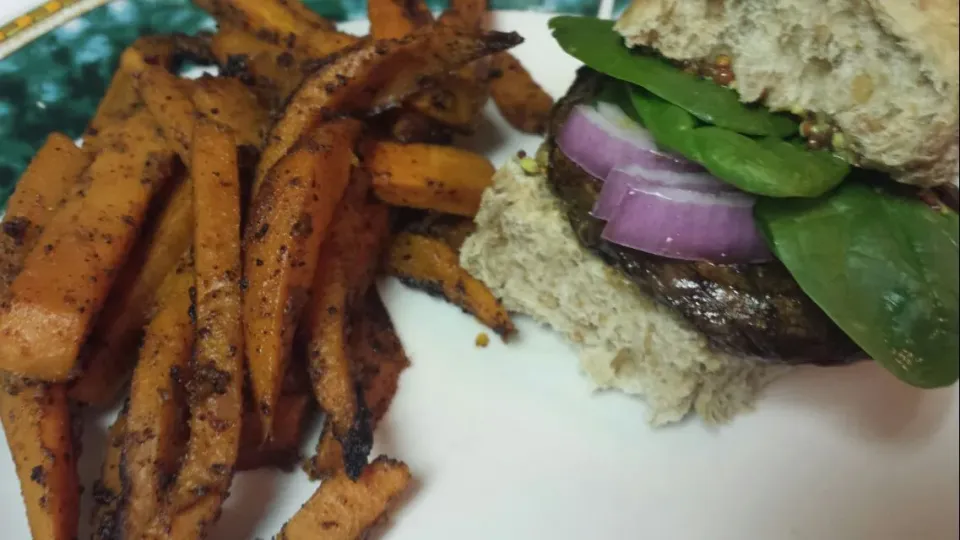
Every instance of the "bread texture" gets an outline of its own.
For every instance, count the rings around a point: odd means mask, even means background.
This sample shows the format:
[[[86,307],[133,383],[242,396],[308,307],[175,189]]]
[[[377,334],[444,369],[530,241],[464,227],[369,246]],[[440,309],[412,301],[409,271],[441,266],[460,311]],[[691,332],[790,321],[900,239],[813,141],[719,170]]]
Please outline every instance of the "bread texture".
[[[898,181],[927,187],[955,181],[958,171],[958,64],[958,0],[634,0],[615,25],[629,46],[650,46],[672,60],[701,60],[728,53],[742,101],[760,101],[773,110],[801,109],[825,115],[839,126],[864,166],[887,171]]]
[[[578,348],[582,367],[599,389],[616,389],[643,397],[649,406],[649,421],[656,426],[680,420],[693,410],[708,423],[721,423],[750,408],[762,386],[787,368],[748,358],[737,358],[713,351],[705,338],[651,299],[579,244],[558,202],[549,189],[545,174],[526,174],[516,160],[511,160],[496,173],[493,186],[486,191],[476,220],[477,231],[467,239],[461,250],[461,264],[473,275],[487,284],[509,310],[526,314],[564,334]]]

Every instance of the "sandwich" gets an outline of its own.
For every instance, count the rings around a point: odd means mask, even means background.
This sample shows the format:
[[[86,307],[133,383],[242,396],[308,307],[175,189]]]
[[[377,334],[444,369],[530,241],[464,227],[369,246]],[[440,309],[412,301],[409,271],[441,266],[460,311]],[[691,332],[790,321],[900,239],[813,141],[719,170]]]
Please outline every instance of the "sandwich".
[[[579,351],[582,368],[597,386],[643,396],[654,425],[678,421],[693,411],[707,422],[721,423],[750,408],[766,383],[799,363],[832,366],[874,360],[904,382],[923,389],[950,386],[957,382],[960,333],[956,193],[958,166],[958,1],[833,0],[814,3],[787,1],[635,0],[617,21],[561,16],[549,22],[560,48],[583,63],[572,86],[552,111],[546,140],[535,156],[518,155],[499,169],[475,219],[477,230],[463,245],[460,263],[515,311],[526,314],[564,334]]]

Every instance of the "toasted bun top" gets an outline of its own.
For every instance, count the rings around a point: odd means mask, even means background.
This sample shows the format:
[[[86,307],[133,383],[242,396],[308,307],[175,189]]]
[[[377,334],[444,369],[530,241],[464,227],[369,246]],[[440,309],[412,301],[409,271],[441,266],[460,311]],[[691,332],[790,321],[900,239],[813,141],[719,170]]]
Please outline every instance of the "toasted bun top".
[[[769,108],[780,110],[801,109],[826,115],[838,125],[863,165],[888,171],[900,182],[929,186],[955,181],[958,171],[960,66],[957,0],[682,0],[635,0],[615,26],[630,46],[651,46],[670,58],[681,60],[708,59],[720,53],[730,54],[738,91],[744,101],[763,101]]]

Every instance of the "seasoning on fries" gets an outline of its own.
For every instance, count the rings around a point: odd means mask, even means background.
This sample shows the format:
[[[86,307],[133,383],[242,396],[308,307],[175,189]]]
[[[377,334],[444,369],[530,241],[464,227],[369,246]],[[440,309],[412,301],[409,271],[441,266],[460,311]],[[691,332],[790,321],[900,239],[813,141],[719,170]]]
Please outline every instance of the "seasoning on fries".
[[[372,36],[349,36],[296,0],[197,0],[219,23],[215,34],[143,36],[126,49],[79,148],[63,134],[52,134],[25,172],[9,202],[0,237],[0,411],[34,538],[70,540],[77,536],[80,506],[72,402],[106,408],[123,396],[126,404],[110,429],[100,478],[93,489],[95,538],[203,539],[218,519],[236,471],[296,464],[314,406],[327,417],[311,467],[327,479],[279,533],[278,539],[357,539],[379,520],[412,479],[405,464],[381,457],[369,462],[374,426],[383,420],[409,361],[374,284],[377,277],[390,274],[440,293],[504,335],[514,330],[507,314],[488,290],[460,269],[456,255],[494,170],[487,158],[452,146],[453,134],[473,130],[490,93],[489,60],[523,41],[517,34],[482,30],[485,1],[459,0],[436,21],[424,2],[370,1]],[[535,116],[544,104],[521,74],[492,83],[497,104]],[[188,81],[172,71],[181,57],[218,64],[221,74]],[[403,225],[397,216],[415,214],[414,225]],[[516,80],[523,88],[495,89]]]

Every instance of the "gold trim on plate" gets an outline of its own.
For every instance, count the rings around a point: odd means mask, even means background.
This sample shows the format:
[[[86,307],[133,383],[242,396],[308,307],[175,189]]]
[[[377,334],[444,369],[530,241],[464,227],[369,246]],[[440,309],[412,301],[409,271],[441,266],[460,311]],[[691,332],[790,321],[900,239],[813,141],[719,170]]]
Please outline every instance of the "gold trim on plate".
[[[0,27],[0,59],[4,58],[21,47],[52,29],[84,14],[92,9],[108,2],[110,0],[50,0],[5,24]]]

